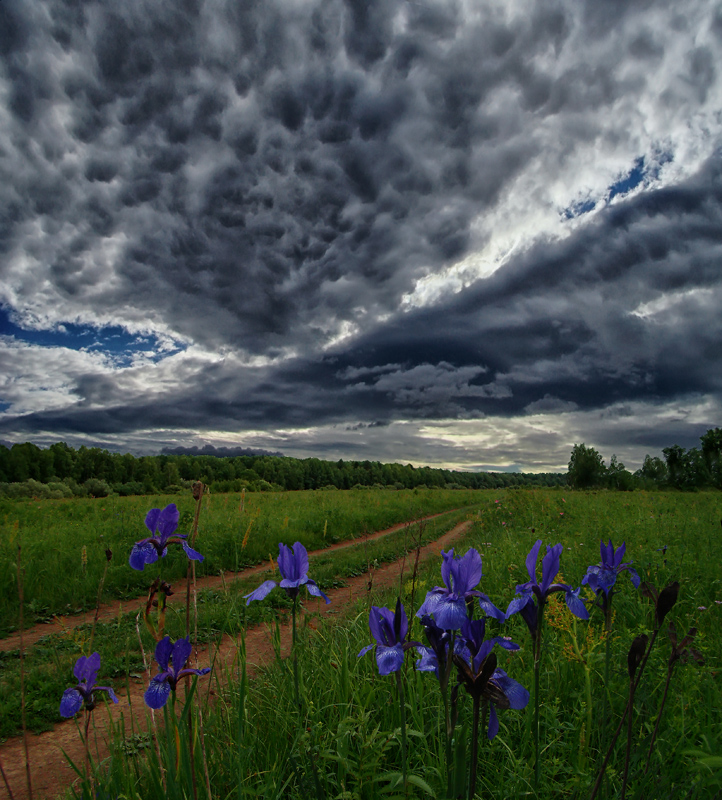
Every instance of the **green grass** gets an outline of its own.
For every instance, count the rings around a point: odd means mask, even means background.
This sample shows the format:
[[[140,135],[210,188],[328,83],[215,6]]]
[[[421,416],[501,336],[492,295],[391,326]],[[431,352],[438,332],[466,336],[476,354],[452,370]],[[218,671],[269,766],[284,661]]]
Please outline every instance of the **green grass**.
[[[72,678],[72,666],[81,654],[89,651],[92,623],[87,623],[76,627],[68,627],[64,633],[45,636],[25,654],[28,705],[26,711],[28,728],[35,733],[47,730],[60,719],[57,700]],[[247,605],[243,597],[258,586],[263,578],[256,576],[252,578],[228,580],[222,588],[200,590],[197,597],[198,619],[198,641],[202,644],[214,643],[225,634],[238,635],[250,625],[275,620],[279,614],[290,610],[290,602],[284,592],[273,592],[266,602]],[[383,564],[401,558],[418,538],[418,525],[404,528],[373,541],[361,541],[350,547],[310,557],[310,573],[324,591],[344,585],[344,579],[362,574],[375,564]],[[101,654],[104,675],[113,680],[139,676],[143,673],[143,661],[136,628],[136,613],[121,613],[111,622],[98,622],[91,648]],[[0,652],[0,739],[16,735],[21,731],[19,649]],[[467,516],[467,511],[449,513],[422,524],[422,542],[426,543],[437,538]],[[184,605],[168,607],[165,630],[174,639],[185,635],[186,616]],[[153,653],[154,641],[145,626],[141,624],[141,635],[145,653]],[[165,567],[164,559],[146,570],[149,582]],[[175,591],[185,598],[185,580],[176,584]]]
[[[180,511],[179,534],[190,531],[196,507],[191,495],[183,497],[143,497],[25,501],[0,500],[0,637],[16,629],[19,617],[17,578],[18,545],[22,547],[26,625],[49,619],[52,615],[74,613],[95,607],[98,587],[105,565],[105,548],[111,548],[113,555],[104,588],[104,598],[126,599],[146,593],[149,569],[140,572],[129,568],[128,559],[133,543],[149,535],[143,521],[148,510],[175,502]],[[278,542],[301,541],[309,551],[418,517],[470,505],[482,492],[433,490],[354,490],[246,494],[241,513],[239,494],[204,497],[197,546],[206,559],[197,565],[198,577],[234,571],[278,556]],[[163,562],[163,577],[171,582],[185,577],[187,560],[180,546],[171,546]],[[248,538],[245,549],[242,543],[247,532]],[[88,560],[83,567],[83,552]]]
[[[527,580],[525,558],[535,540],[564,544],[561,566],[565,581],[578,587],[588,565],[599,562],[599,540],[627,541],[627,556],[645,579],[660,587],[675,579],[681,584],[678,602],[668,616],[681,634],[696,625],[696,645],[706,660],[677,666],[647,776],[642,773],[667,670],[669,640],[661,633],[637,694],[628,798],[687,798],[706,800],[722,792],[722,686],[720,682],[722,597],[720,518],[722,497],[719,493],[575,493],[550,490],[478,492],[473,512],[474,525],[457,553],[474,546],[482,553],[484,572],[480,588],[505,609],[518,583]],[[393,606],[397,591],[370,596],[333,625],[317,622],[301,630],[300,666],[305,706],[300,720],[294,708],[290,662],[276,661],[250,681],[244,681],[241,654],[226,688],[215,674],[197,683],[203,716],[208,773],[212,798],[294,798],[323,796],[345,800],[405,796],[396,779],[401,767],[400,718],[393,679],[378,676],[373,652],[358,660],[355,654],[370,641],[367,610],[371,603]],[[589,623],[573,620],[562,605],[547,612],[541,679],[543,756],[539,798],[588,798],[597,768],[627,698],[627,652],[634,636],[650,630],[650,606],[623,573],[618,581],[610,683],[603,687],[604,652],[601,615],[595,611]],[[192,763],[187,725],[180,725],[181,756],[177,769],[174,730],[158,731],[158,750],[127,723],[116,732],[112,759],[96,768],[102,796],[194,798],[193,771],[197,797],[206,798],[201,738],[195,733]],[[405,794],[410,797],[443,796],[444,748],[439,732],[439,694],[435,676],[414,672],[412,650],[404,674],[410,743],[409,770],[416,779]],[[500,735],[480,745],[479,798],[535,797],[531,713],[529,709],[500,712]],[[207,641],[259,618],[272,619],[287,603],[280,591],[246,610],[239,596],[253,585],[216,593],[199,604],[199,630]],[[312,561],[310,573],[325,588],[404,548],[400,534],[372,545],[357,547]],[[134,623],[124,618],[95,635],[104,648],[102,677],[121,687],[126,673],[138,668],[136,655],[118,643],[135,635]],[[515,653],[499,652],[500,666],[529,689],[533,681],[530,637],[521,619],[514,617],[501,629],[490,623],[490,632],[511,636],[523,648]],[[44,647],[44,681],[62,666],[65,680],[80,649],[69,639]],[[611,760],[603,797],[619,797],[624,757],[623,736]],[[414,605],[418,608],[426,590],[440,583],[439,563],[432,563],[419,574]],[[460,726],[455,746],[462,764],[471,708],[462,691]],[[407,572],[401,592],[411,618],[411,574]],[[184,632],[181,613],[168,618],[172,636]],[[56,703],[68,680],[51,689]],[[422,640],[422,629],[414,622],[412,638]],[[591,687],[591,709],[584,683],[588,673]],[[610,711],[606,719],[601,716],[606,693]],[[195,701],[186,710],[199,723]],[[207,703],[210,687],[216,689],[216,702]]]

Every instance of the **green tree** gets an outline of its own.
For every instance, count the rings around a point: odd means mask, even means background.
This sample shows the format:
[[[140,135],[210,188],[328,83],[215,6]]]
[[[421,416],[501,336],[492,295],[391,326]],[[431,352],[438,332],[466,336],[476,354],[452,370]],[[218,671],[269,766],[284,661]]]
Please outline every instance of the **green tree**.
[[[574,445],[568,467],[568,473],[567,477],[569,485],[575,488],[588,488],[603,484],[607,471],[601,453],[583,443]]]

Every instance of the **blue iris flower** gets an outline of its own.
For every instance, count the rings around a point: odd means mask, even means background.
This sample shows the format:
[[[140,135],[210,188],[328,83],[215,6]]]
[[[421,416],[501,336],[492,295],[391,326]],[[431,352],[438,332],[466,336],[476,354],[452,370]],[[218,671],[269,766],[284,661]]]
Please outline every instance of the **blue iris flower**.
[[[626,549],[625,541],[615,550],[610,538],[608,545],[600,541],[601,564],[588,567],[587,573],[582,580],[582,584],[588,585],[596,594],[600,607],[606,612],[610,605],[615,584],[618,576],[621,572],[628,571],[633,585],[638,588],[641,581],[639,576],[630,563],[622,563]]]
[[[497,608],[486,595],[475,589],[482,577],[482,558],[475,549],[470,549],[463,557],[455,558],[453,549],[447,552],[442,551],[443,562],[441,572],[445,587],[436,587],[428,592],[424,601],[416,615],[419,619],[425,615],[432,615],[437,626],[444,630],[459,630],[467,616],[467,600],[471,601],[474,597],[478,598],[481,609],[488,615],[492,616],[502,623],[506,619],[504,612]]]
[[[359,658],[375,647],[377,663],[380,675],[385,676],[397,671],[402,667],[405,651],[411,648],[421,646],[416,642],[405,642],[408,631],[408,618],[401,602],[398,598],[395,611],[385,608],[372,606],[369,616],[369,628],[376,642],[365,647],[358,653]]]
[[[581,619],[589,619],[589,614],[580,595],[580,588],[574,590],[568,585],[554,582],[560,567],[560,556],[563,549],[562,545],[547,546],[547,551],[542,560],[542,581],[536,582],[536,565],[543,540],[537,540],[526,558],[526,565],[530,580],[516,586],[517,597],[510,602],[506,614],[507,619],[515,613],[520,612],[534,639],[538,635],[539,621],[539,610],[545,603],[550,593],[563,591],[568,608],[576,616]]]
[[[179,519],[179,512],[175,504],[170,504],[162,510],[155,508],[149,511],[145,520],[146,527],[154,535],[137,542],[133,547],[129,559],[129,564],[134,569],[142,571],[145,565],[154,563],[161,557],[166,555],[168,544],[180,542],[188,558],[192,560],[203,561],[204,557],[186,543],[187,534],[175,534]]]
[[[210,668],[197,669],[185,668],[185,664],[192,651],[192,646],[188,638],[182,638],[172,643],[169,636],[165,636],[156,646],[155,653],[155,659],[162,671],[152,678],[149,686],[144,695],[145,702],[151,709],[161,709],[166,703],[171,691],[175,691],[178,681],[188,675],[205,675],[211,672]]]
[[[90,657],[82,656],[76,661],[73,671],[78,683],[76,687],[66,689],[63,694],[60,705],[60,714],[64,717],[68,718],[72,717],[81,709],[84,704],[88,711],[92,711],[95,706],[94,691],[106,691],[114,703],[118,704],[118,699],[112,688],[104,686],[96,686],[95,682],[101,661],[99,653],[95,652]]]
[[[298,595],[301,586],[305,585],[309,593],[314,596],[323,598],[327,605],[331,601],[307,574],[309,566],[308,555],[305,547],[299,542],[295,542],[292,550],[283,543],[279,543],[279,555],[277,562],[282,579],[280,583],[270,580],[266,581],[254,591],[248,595],[244,596],[247,600],[247,605],[253,600],[262,600],[278,585],[285,590],[290,597],[295,599]]]
[[[519,645],[507,639],[496,637],[485,639],[485,620],[472,620],[466,619],[461,628],[461,635],[454,648],[453,661],[459,672],[459,683],[463,685],[471,696],[489,700],[489,712],[488,739],[493,739],[498,732],[499,724],[496,708],[503,709],[524,709],[529,701],[529,692],[519,683],[508,676],[506,672],[495,665],[498,663],[492,647],[498,645],[508,650],[519,650]]]

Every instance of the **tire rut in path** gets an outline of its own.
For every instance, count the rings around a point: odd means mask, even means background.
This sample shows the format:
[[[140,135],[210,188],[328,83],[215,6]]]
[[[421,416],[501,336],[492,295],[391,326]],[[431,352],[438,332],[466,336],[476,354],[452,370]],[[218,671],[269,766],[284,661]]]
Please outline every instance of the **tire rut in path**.
[[[57,723],[52,730],[38,735],[28,735],[33,794],[34,800],[54,800],[71,785],[76,776],[63,755],[63,751],[78,765],[83,765],[85,752],[75,725],[70,722]],[[92,749],[93,758],[104,758],[109,753],[104,733],[108,728],[108,715],[116,724],[123,713],[126,729],[130,729],[130,714],[134,717],[135,731],[146,730],[147,710],[142,700],[148,678],[129,684],[129,691],[119,696],[119,705],[98,706],[93,717],[97,733]],[[327,606],[319,600],[307,601],[305,613],[318,614],[330,619],[369,594],[370,574],[366,573],[346,580],[346,586],[327,592],[332,604]],[[23,739],[19,736],[0,744],[0,759],[15,800],[29,800],[26,783]],[[249,677],[257,669],[272,662],[275,657],[270,629],[264,625],[258,625],[246,630],[246,660]],[[371,593],[386,590],[397,582],[402,571],[410,571],[416,550],[411,550],[408,555],[396,561],[376,568],[371,575]],[[420,562],[439,555],[441,550],[463,535],[471,525],[470,520],[458,524],[434,541],[421,547]],[[237,652],[237,638],[224,636],[215,654],[214,667],[232,664]],[[282,657],[290,652],[291,624],[286,620],[280,624]],[[215,648],[197,648],[195,666],[204,666],[208,664]],[[317,554],[360,542],[355,540],[330,546]],[[409,523],[404,523],[366,538],[371,539],[403,527]],[[247,575],[267,569],[266,564],[238,574]],[[0,781],[0,798],[9,798],[5,785]]]
[[[56,615],[48,623],[39,623],[23,631],[23,643],[26,650],[44,637],[55,633],[59,634],[88,623],[92,623],[95,616],[95,610],[68,616]],[[327,547],[309,552],[309,557],[317,556],[378,539],[404,528],[428,521],[459,510],[450,510],[415,520],[398,523],[386,529],[355,538],[332,544]],[[271,570],[266,562],[236,572],[228,571],[218,575],[205,576],[196,580],[196,590],[225,588],[226,584],[240,578],[244,578]],[[135,598],[125,601],[118,600],[101,604],[98,618],[99,622],[116,619],[119,613],[138,612],[146,603],[147,595],[143,594]],[[16,632],[0,640],[0,652],[20,649],[20,633]],[[185,593],[180,591],[168,597],[168,606],[185,604]],[[184,585],[186,579],[179,579]]]

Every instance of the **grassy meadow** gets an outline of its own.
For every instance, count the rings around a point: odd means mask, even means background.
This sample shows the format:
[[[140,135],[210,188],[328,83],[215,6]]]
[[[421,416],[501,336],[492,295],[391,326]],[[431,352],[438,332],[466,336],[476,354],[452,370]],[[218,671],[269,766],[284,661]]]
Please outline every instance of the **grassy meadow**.
[[[563,544],[560,579],[577,588],[589,565],[600,562],[599,541],[627,542],[626,561],[632,561],[642,580],[659,588],[679,580],[679,598],[665,620],[634,698],[626,798],[710,798],[722,795],[722,700],[720,624],[722,620],[722,494],[575,492],[536,490],[320,492],[248,495],[241,513],[238,496],[205,499],[197,547],[206,557],[198,574],[237,569],[277,556],[277,542],[301,541],[311,550],[345,538],[360,538],[355,547],[311,558],[309,573],[326,592],[376,562],[393,560],[412,547],[415,535],[431,541],[463,518],[474,522],[456,553],[476,548],[484,559],[480,589],[504,611],[515,594],[515,585],[529,580],[524,561],[536,539]],[[401,586],[345,608],[331,624],[310,616],[299,632],[298,667],[301,703],[296,700],[291,664],[278,659],[251,680],[245,675],[242,630],[258,621],[272,622],[291,602],[278,588],[264,601],[246,606],[241,597],[261,582],[233,583],[198,597],[198,640],[213,644],[225,633],[239,634],[238,659],[225,680],[217,673],[198,678],[191,698],[167,704],[156,742],[132,726],[130,712],[115,733],[113,753],[76,792],[84,797],[169,798],[323,797],[344,800],[397,797],[448,797],[439,685],[433,673],[415,672],[416,649],[407,650],[400,674],[405,700],[402,717],[395,676],[380,677],[373,652],[358,659],[359,650],[373,641],[367,620],[371,604],[393,608],[399,593],[409,615],[411,639],[426,644],[420,623],[412,618],[428,590],[441,584],[440,561],[433,559],[413,578],[408,566]],[[511,797],[589,797],[600,766],[626,705],[629,682],[627,654],[635,637],[652,630],[653,607],[623,571],[617,578],[608,682],[604,682],[606,643],[602,613],[593,608],[588,623],[571,616],[559,594],[552,595],[545,614],[540,681],[541,778],[535,787],[533,708],[499,711],[500,731],[491,742],[481,735],[476,797],[500,799]],[[114,551],[103,598],[141,595],[161,567],[158,563],[137,574],[126,563],[131,544],[144,536],[145,511],[175,498],[108,498],[100,500],[4,504],[0,551],[5,632],[17,624],[16,550],[22,544],[26,607],[39,615],[94,605],[107,545]],[[89,644],[89,625],[45,638],[26,654],[26,701],[36,730],[57,719],[60,694],[73,683],[72,665]],[[146,680],[133,617],[119,612],[117,621],[98,624],[92,648],[102,653],[100,684],[112,683],[122,700],[127,681]],[[516,653],[497,649],[499,667],[531,691],[534,680],[531,639],[518,613],[502,625],[489,619],[487,634],[509,636],[522,647]],[[0,723],[4,737],[18,732],[18,651],[0,653]],[[658,731],[652,739],[668,674],[670,621],[681,639],[692,626],[697,630],[693,645],[705,662],[680,659],[673,670]],[[468,762],[472,704],[461,689],[452,755],[462,773]],[[598,797],[619,797],[625,765],[626,725],[610,759]],[[362,533],[447,508],[461,508],[412,532],[404,529],[376,542],[363,542]],[[162,561],[163,576],[184,577],[186,561],[178,547]],[[165,629],[174,639],[184,634],[185,612],[170,611]],[[180,531],[189,528],[195,504],[186,498],[176,500],[181,511]],[[404,729],[408,740],[407,783],[401,780]],[[143,631],[145,651],[152,651],[153,640]],[[188,723],[175,727],[173,713]]]

